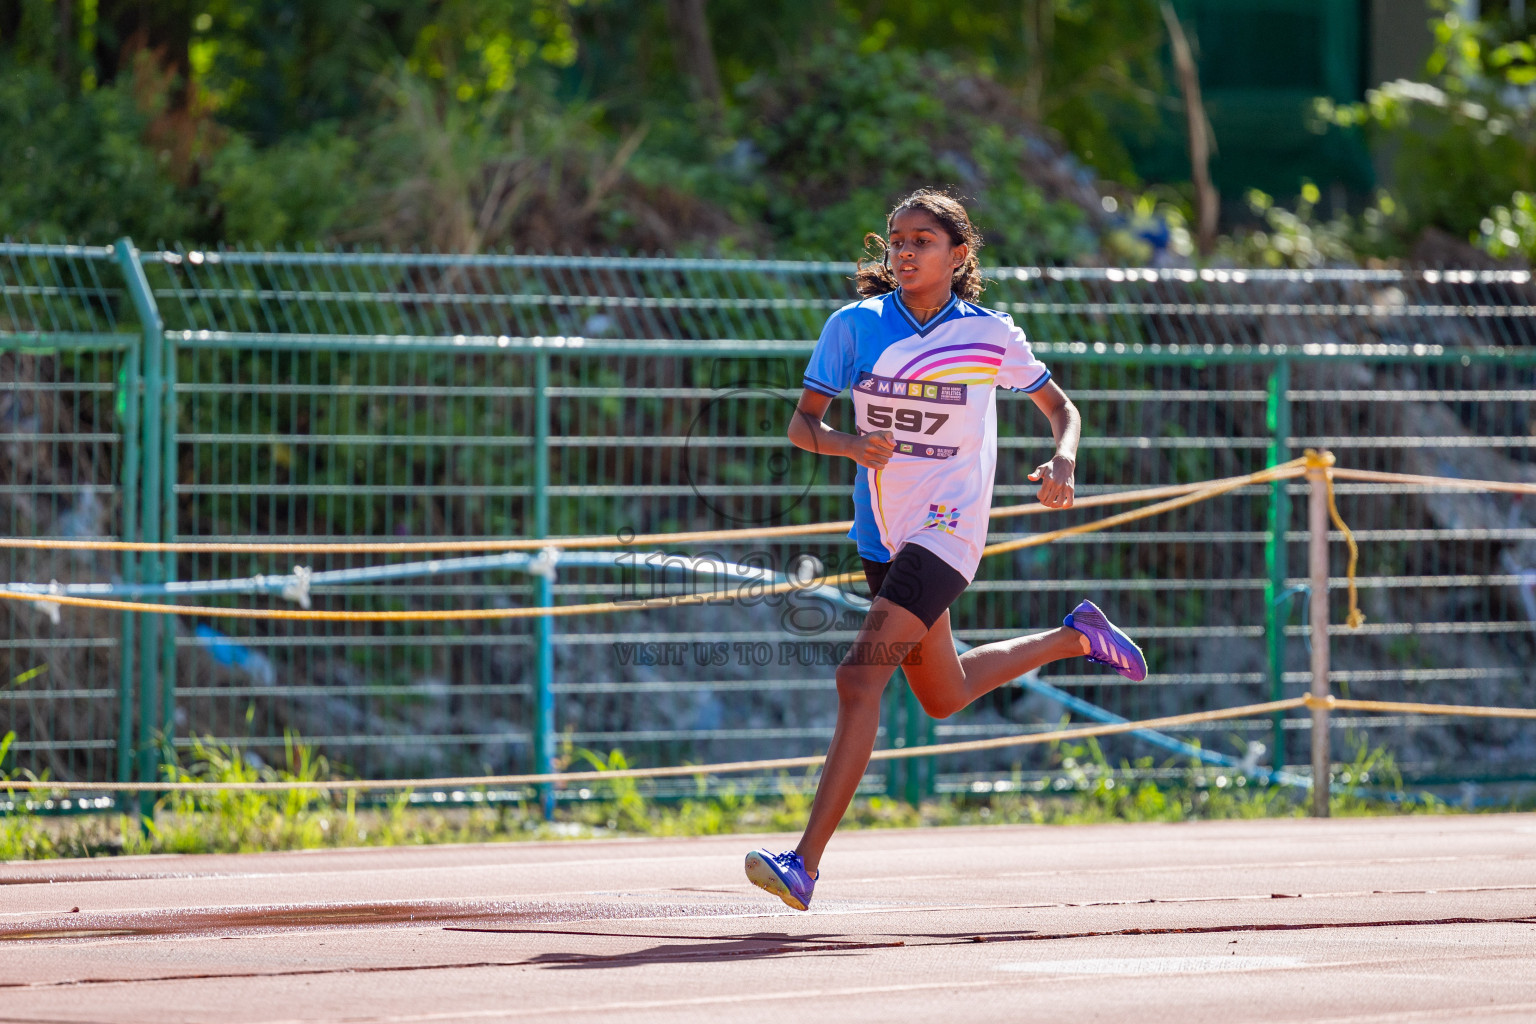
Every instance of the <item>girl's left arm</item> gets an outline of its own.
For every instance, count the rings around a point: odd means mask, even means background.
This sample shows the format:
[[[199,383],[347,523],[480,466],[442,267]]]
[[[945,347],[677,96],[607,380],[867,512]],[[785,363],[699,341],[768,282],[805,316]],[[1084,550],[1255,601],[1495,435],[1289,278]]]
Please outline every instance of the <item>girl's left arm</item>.
[[[1065,392],[1053,380],[1049,380],[1031,396],[1036,405],[1049,420],[1056,443],[1056,452],[1051,460],[1039,466],[1027,479],[1041,483],[1037,499],[1044,505],[1055,508],[1069,508],[1074,502],[1075,467],[1081,434],[1081,418],[1077,409]]]

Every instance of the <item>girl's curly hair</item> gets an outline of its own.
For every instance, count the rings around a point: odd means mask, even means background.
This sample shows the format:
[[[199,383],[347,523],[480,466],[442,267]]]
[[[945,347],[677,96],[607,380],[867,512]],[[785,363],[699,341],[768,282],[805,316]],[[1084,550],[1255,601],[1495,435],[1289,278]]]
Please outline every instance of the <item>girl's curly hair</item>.
[[[952,289],[962,300],[973,301],[979,297],[984,287],[979,261],[979,251],[983,244],[981,235],[972,224],[965,208],[957,199],[939,190],[922,188],[899,200],[887,216],[887,233],[894,217],[905,210],[921,210],[930,214],[945,230],[953,245],[966,244],[969,252],[964,263],[953,272]],[[855,280],[857,291],[864,298],[895,291],[899,287],[889,265],[888,244],[881,235],[870,231],[864,238],[866,256],[858,261]]]

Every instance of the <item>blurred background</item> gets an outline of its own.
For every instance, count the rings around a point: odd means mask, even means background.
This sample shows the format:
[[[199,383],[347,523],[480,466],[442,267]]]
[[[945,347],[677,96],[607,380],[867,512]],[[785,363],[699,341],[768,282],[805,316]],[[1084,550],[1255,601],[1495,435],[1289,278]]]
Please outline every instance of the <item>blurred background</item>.
[[[1086,415],[1080,495],[1250,473],[1322,447],[1353,468],[1536,483],[1536,19],[1521,0],[979,0],[975,1],[652,0],[7,0],[0,11],[0,536],[201,540],[248,545],[236,553],[175,556],[7,549],[0,574],[14,586],[252,607],[448,612],[673,595],[700,587],[673,550],[540,558],[251,553],[251,542],[612,536],[835,521],[850,515],[851,464],[812,459],[783,438],[807,354],[827,315],[851,298],[851,263],[896,196],[917,185],[947,185],[966,198],[986,238],[987,304],[1011,313]],[[829,646],[856,635],[858,602],[728,602],[553,621],[291,622],[182,618],[63,609],[43,598],[0,607],[0,769],[109,782],[213,763],[295,771],[297,743],[348,772],[384,778],[526,771],[598,763],[676,764],[822,752],[836,717]],[[958,638],[980,644],[1049,625],[1090,594],[1148,646],[1152,675],[1141,685],[1081,663],[1056,666],[938,724],[924,716],[899,676],[889,691],[882,746],[1015,735],[1070,719],[1143,718],[1299,695],[1308,687],[1306,484],[1262,485],[1129,527],[989,560],[955,611]],[[1530,706],[1536,666],[1536,506],[1515,496],[1352,481],[1337,492],[1361,545],[1362,630],[1344,628],[1342,536],[1334,535],[1334,686],[1346,697]],[[1039,746],[872,770],[866,788],[904,798],[1092,790],[1120,815],[1130,782],[1209,794],[1307,764],[1310,718],[1294,715],[1069,748]],[[1520,723],[1335,715],[1337,777],[1479,804],[1531,799],[1536,737]],[[1049,433],[1027,397],[1000,395],[998,504],[1027,503]],[[808,554],[834,570],[855,564],[845,537],[789,542],[723,541],[717,558],[784,571]],[[1093,518],[1081,512],[996,522],[994,540]],[[696,791],[691,778],[648,790],[676,798]],[[725,783],[774,794],[781,779]]]
[[[462,252],[507,249],[849,258],[895,195],[918,184],[948,184],[974,200],[996,264],[1185,260],[1199,246],[1236,263],[1299,265],[1408,257],[1475,259],[1469,245],[1500,259],[1536,248],[1529,193],[1536,186],[1535,21],[1524,0],[1012,0],[649,0],[11,0],[0,6],[0,123],[10,154],[0,178],[0,234],[44,238],[363,244]]]

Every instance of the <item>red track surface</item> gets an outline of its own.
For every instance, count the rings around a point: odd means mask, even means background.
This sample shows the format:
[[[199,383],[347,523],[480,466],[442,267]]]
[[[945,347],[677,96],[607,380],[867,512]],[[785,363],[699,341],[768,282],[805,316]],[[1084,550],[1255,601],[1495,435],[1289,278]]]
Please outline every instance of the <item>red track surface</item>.
[[[0,1021],[98,1022],[463,1021],[874,1021],[1339,1021],[1536,1021],[1536,816],[1503,816],[864,832],[838,836],[811,914],[795,914],[743,882],[740,863],[753,838],[416,848],[219,857],[158,857],[0,865]]]

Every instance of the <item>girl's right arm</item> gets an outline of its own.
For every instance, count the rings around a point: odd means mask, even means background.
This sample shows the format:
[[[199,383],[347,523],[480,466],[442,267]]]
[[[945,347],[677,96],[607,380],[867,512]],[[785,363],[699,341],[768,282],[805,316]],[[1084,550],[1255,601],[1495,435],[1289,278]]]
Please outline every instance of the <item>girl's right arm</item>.
[[[895,447],[893,431],[885,430],[858,435],[836,431],[823,422],[823,417],[832,400],[830,396],[810,389],[805,389],[789,425],[788,438],[797,448],[819,454],[847,457],[869,469],[881,469],[887,464]]]

